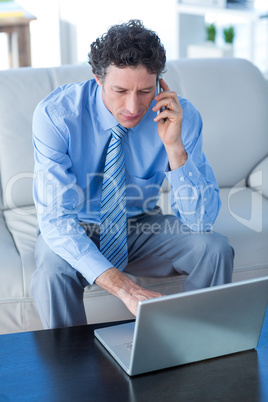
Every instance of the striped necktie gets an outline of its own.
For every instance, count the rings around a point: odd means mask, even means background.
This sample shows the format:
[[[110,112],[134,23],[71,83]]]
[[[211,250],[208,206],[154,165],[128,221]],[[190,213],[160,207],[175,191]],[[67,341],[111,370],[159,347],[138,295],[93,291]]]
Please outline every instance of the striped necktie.
[[[108,147],[105,164],[102,188],[100,226],[100,250],[105,257],[117,268],[122,271],[126,266],[128,261],[127,238],[126,198],[125,171],[125,160],[121,140],[128,130],[119,124],[111,129],[112,136]]]

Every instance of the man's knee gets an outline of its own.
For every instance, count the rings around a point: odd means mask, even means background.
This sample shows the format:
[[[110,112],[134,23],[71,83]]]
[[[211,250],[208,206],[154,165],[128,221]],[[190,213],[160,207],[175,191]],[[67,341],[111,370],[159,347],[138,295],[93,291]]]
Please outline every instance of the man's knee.
[[[216,232],[203,233],[200,237],[198,242],[202,244],[201,247],[203,247],[203,252],[206,253],[207,261],[209,260],[215,276],[222,277],[221,282],[223,283],[227,283],[232,281],[233,264],[234,256],[234,251],[228,240],[226,236]]]
[[[230,245],[227,237],[221,234],[217,233],[214,232],[212,236],[213,238],[213,244],[210,246],[211,252],[219,266],[219,260],[223,261],[223,265],[226,272],[228,278],[228,275],[231,279],[233,269],[234,251],[233,247]]]
[[[190,262],[190,267],[186,267],[186,272],[190,273],[196,270],[200,272],[210,273],[212,276],[219,275],[223,278],[222,282],[230,282],[232,278],[234,252],[226,237],[216,232],[203,232],[201,233],[193,233],[188,237],[186,253],[190,256],[190,260],[188,258],[188,264]]]
[[[228,238],[223,235],[219,233],[215,232],[204,232],[193,235],[197,237],[193,242],[195,252],[205,253],[205,252],[210,254],[212,258],[221,258],[233,260],[234,252],[232,247],[229,243]]]
[[[208,233],[193,233],[188,238],[188,247],[191,243],[192,248],[188,250],[189,256],[185,270],[186,273],[188,273],[188,277],[185,281],[184,286],[185,290],[191,290],[211,286],[221,285],[232,281],[233,263],[233,257],[234,255],[232,247],[230,246],[227,238],[219,233],[207,232]]]

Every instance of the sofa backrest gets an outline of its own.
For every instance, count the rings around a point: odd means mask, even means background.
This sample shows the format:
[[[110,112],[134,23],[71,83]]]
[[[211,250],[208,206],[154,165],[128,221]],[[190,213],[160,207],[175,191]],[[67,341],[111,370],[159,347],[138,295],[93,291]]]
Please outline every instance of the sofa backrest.
[[[177,90],[183,96],[191,101],[200,112],[203,119],[204,150],[213,168],[220,187],[231,187],[246,178],[254,166],[268,154],[268,85],[260,71],[252,64],[246,60],[231,58],[223,58],[219,59],[188,59],[169,62],[166,79],[171,88]]]
[[[32,184],[34,161],[32,139],[32,118],[34,110],[39,102],[58,86],[66,83],[82,81],[93,77],[89,64],[81,66],[65,66],[53,68],[39,68],[41,69],[27,68],[13,69],[0,72],[0,182],[2,190],[2,196],[1,201],[3,209],[19,208],[33,205],[32,188]]]

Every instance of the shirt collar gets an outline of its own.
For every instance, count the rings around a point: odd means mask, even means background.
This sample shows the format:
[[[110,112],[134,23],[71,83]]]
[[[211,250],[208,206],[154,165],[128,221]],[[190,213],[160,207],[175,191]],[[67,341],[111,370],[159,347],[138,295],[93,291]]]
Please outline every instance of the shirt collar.
[[[96,103],[98,115],[98,119],[101,126],[105,131],[110,129],[118,124],[117,120],[116,120],[112,114],[106,107],[104,104],[102,97],[102,89],[99,85],[97,88],[96,101]]]

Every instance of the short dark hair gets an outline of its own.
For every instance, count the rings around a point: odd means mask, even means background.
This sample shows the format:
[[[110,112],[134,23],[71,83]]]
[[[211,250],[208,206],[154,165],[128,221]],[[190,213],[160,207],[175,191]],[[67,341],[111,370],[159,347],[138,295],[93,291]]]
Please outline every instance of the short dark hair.
[[[114,65],[119,68],[130,67],[136,67],[140,65],[146,67],[149,72],[158,76],[164,72],[166,60],[166,53],[165,49],[156,33],[144,27],[143,23],[139,20],[131,20],[126,23],[110,27],[107,33],[98,38],[91,45],[91,50],[88,55],[90,64],[95,75],[104,80],[107,69],[110,65]]]

